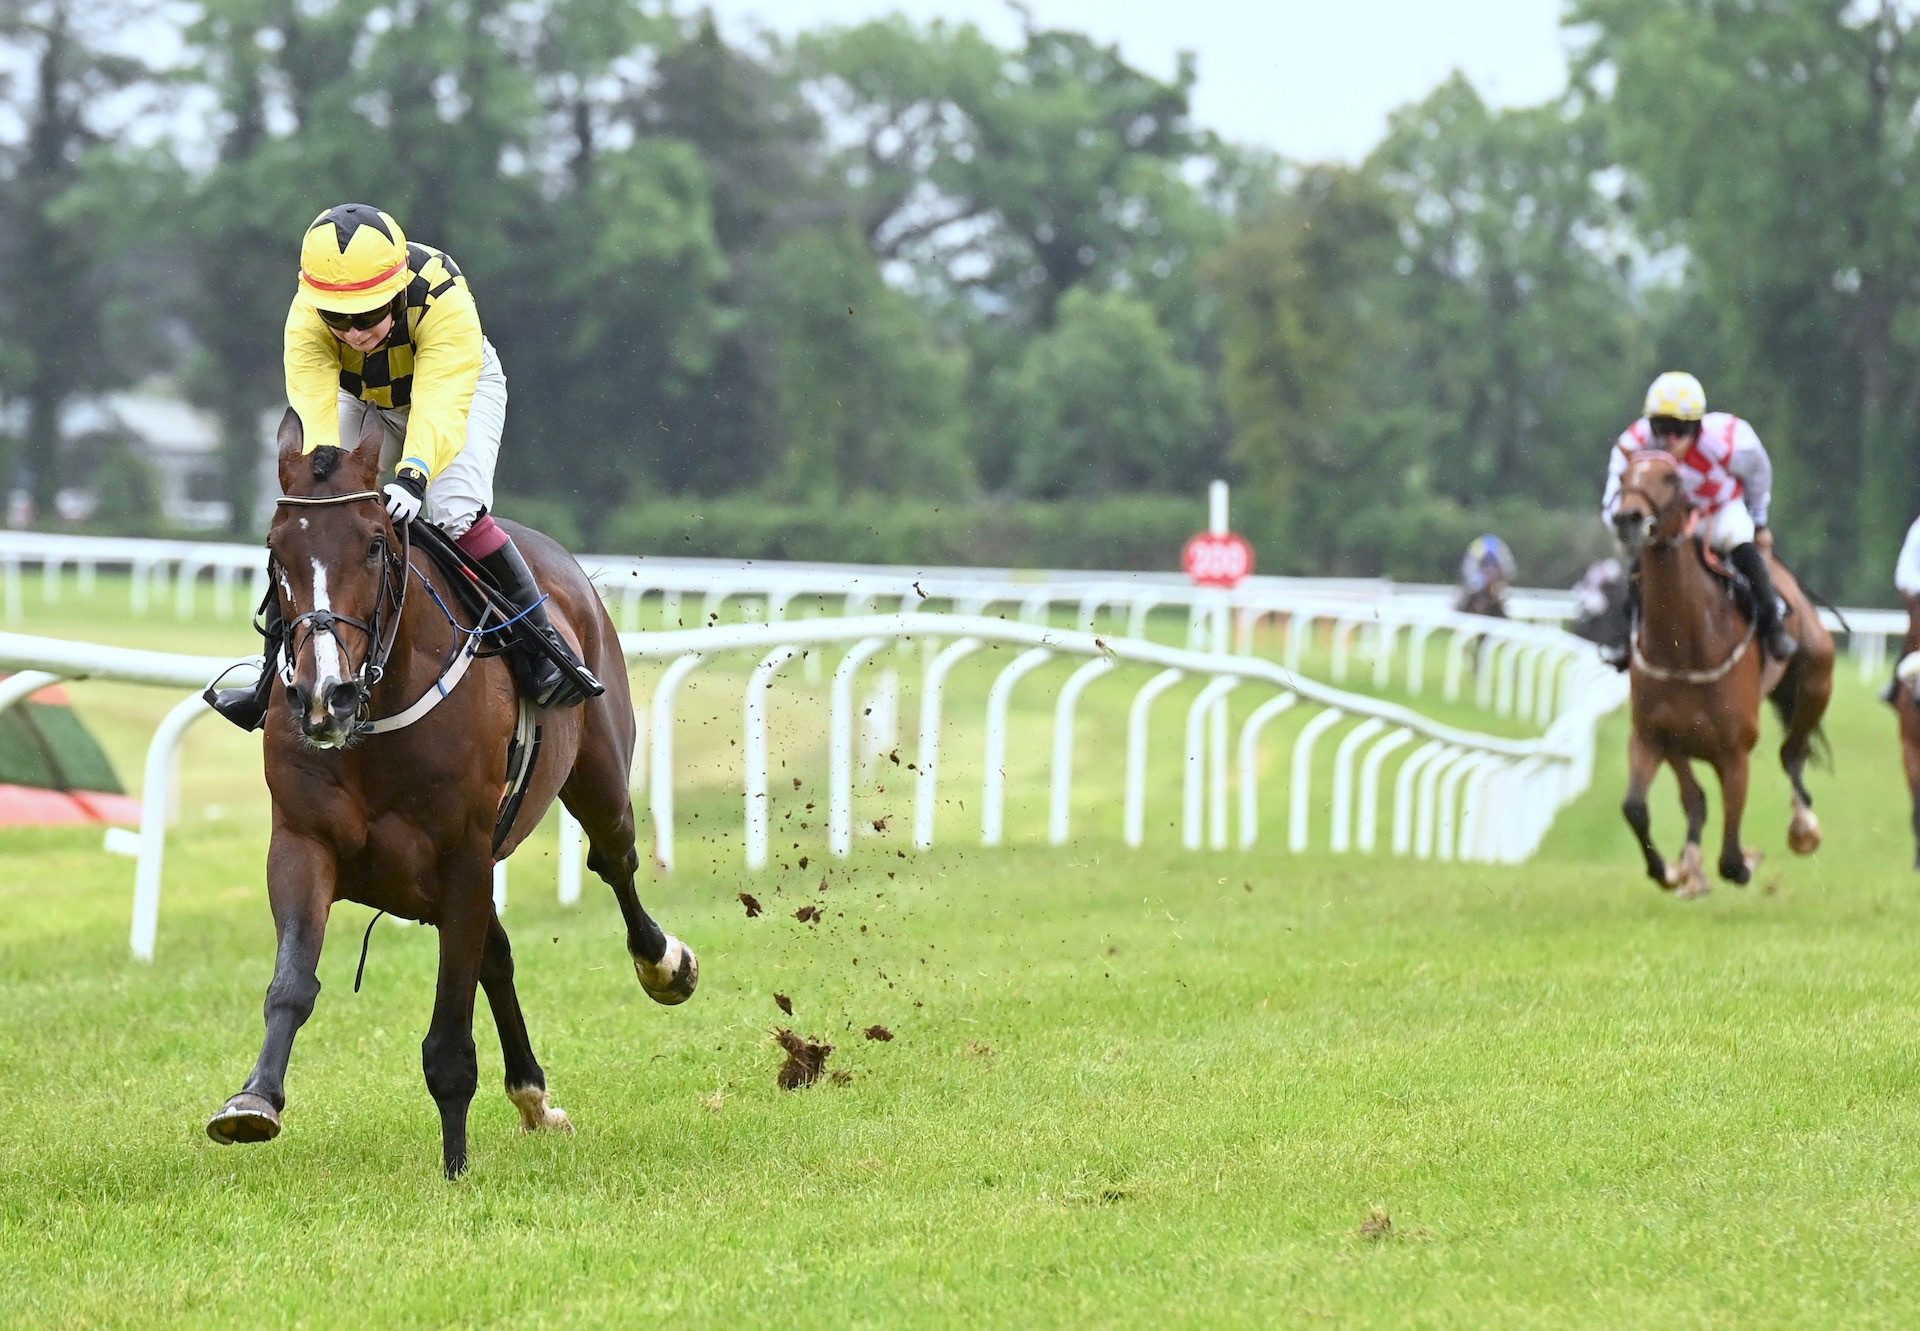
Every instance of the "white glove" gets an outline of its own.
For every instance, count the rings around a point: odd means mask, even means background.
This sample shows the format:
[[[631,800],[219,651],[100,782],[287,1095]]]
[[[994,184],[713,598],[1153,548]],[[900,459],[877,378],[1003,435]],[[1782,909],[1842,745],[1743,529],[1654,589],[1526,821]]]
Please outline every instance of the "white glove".
[[[391,519],[396,523],[409,522],[418,516],[423,505],[424,491],[424,482],[413,473],[407,472],[385,486],[383,492]]]

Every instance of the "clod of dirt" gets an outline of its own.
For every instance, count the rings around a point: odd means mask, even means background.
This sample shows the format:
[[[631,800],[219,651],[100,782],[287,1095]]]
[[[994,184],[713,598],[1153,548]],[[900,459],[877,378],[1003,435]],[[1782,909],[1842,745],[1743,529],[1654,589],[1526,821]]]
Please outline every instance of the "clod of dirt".
[[[799,908],[795,913],[795,919],[801,922],[811,924],[819,920],[821,913],[817,907],[809,905]]]
[[[835,1047],[830,1044],[811,1042],[783,1027],[775,1033],[775,1039],[788,1055],[777,1075],[777,1085],[784,1090],[800,1089],[811,1085],[822,1076],[826,1060]]]
[[[980,1041],[969,1041],[964,1050],[967,1055],[983,1058],[991,1058],[994,1052],[990,1045]]]
[[[877,833],[882,833],[886,831],[891,816],[884,816],[872,821],[872,828]]]
[[[793,1004],[789,996],[777,992],[773,997],[775,1002],[785,1014],[791,1016],[793,1012]]]
[[[1371,1241],[1378,1241],[1391,1238],[1394,1232],[1393,1223],[1387,1212],[1375,1207],[1355,1231],[1358,1237]]]
[[[829,1080],[832,1085],[841,1086],[850,1084],[853,1079],[853,1075],[850,1071],[842,1069],[834,1069],[829,1074]]]
[[[797,860],[799,868],[803,871],[807,869],[809,865],[809,857],[803,856]]]
[[[758,917],[762,912],[761,903],[752,895],[745,892],[738,893],[738,898],[744,907],[748,918]]]
[[[894,1039],[892,1032],[882,1025],[876,1024],[865,1029],[864,1034],[867,1039],[872,1041],[889,1042]]]

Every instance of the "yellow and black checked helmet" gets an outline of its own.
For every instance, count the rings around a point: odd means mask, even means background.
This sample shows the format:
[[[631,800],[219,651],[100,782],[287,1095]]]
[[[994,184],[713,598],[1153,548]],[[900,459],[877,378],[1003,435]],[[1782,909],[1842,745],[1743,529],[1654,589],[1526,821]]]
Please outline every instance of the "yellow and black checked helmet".
[[[373,310],[387,303],[411,281],[406,235],[392,216],[368,205],[353,203],[331,207],[316,218],[303,237],[297,300],[311,308],[350,314]]]
[[[1692,374],[1681,371],[1669,371],[1659,375],[1649,388],[1646,396],[1643,414],[1650,419],[1666,418],[1686,422],[1699,422],[1706,412],[1706,399],[1702,385]]]

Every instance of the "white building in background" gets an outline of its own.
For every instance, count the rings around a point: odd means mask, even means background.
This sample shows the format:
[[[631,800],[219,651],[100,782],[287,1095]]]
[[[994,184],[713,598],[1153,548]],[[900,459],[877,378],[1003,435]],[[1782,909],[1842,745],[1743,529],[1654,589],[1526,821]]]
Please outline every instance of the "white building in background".
[[[179,398],[165,381],[152,381],[134,388],[70,402],[62,414],[62,437],[70,447],[86,441],[127,441],[151,470],[160,513],[167,523],[183,529],[224,530],[229,523],[230,505],[226,499],[219,422],[213,414]],[[264,510],[254,516],[262,527],[278,488],[273,442],[279,412],[262,417],[255,492],[263,496]],[[69,522],[83,521],[95,511],[100,498],[90,483],[62,490],[56,497],[57,519]],[[25,495],[14,495],[8,504],[7,525],[46,525],[44,517],[39,523],[23,522]],[[12,411],[0,425],[17,433],[24,424]]]

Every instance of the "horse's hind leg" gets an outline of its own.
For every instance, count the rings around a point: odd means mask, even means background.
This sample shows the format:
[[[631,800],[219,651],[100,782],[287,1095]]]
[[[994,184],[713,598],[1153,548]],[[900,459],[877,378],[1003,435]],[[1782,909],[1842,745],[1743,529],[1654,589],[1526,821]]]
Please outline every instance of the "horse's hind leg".
[[[478,979],[487,996],[503,1052],[506,1093],[520,1114],[524,1131],[573,1131],[567,1113],[549,1103],[545,1075],[532,1050],[514,983],[514,964],[508,936],[496,915],[490,917]]]
[[[1664,860],[1653,841],[1647,795],[1661,760],[1660,754],[1636,732],[1630,736],[1628,756],[1629,766],[1629,787],[1622,807],[1623,813],[1638,841],[1644,857],[1648,876],[1663,888],[1669,887]]]
[[[1822,839],[1819,821],[1813,810],[1813,799],[1804,782],[1804,770],[1812,751],[1813,741],[1830,700],[1831,688],[1831,662],[1821,671],[1803,662],[1798,662],[1792,676],[1794,693],[1787,711],[1791,718],[1780,751],[1780,758],[1793,790],[1792,814],[1788,831],[1789,848],[1796,854],[1807,855],[1819,849]]]
[[[1704,873],[1701,845],[1709,808],[1706,793],[1693,771],[1690,760],[1676,755],[1669,763],[1676,776],[1686,820],[1686,840],[1679,863],[1668,869],[1667,882],[1683,899],[1704,895],[1711,889]]]
[[[660,927],[641,905],[634,884],[639,862],[631,800],[627,785],[628,760],[621,756],[611,738],[589,730],[575,765],[560,793],[562,801],[582,827],[588,841],[587,866],[612,887],[627,931],[626,946],[643,989],[656,1001],[668,1006],[684,1002],[696,990],[699,974],[698,958],[692,949]]]
[[[491,912],[488,870],[471,864],[461,872],[446,872],[447,886],[439,928],[440,958],[432,1020],[421,1050],[425,1080],[441,1116],[445,1177],[455,1179],[467,1169],[468,1112],[478,1084],[477,1056],[472,1031],[475,990],[482,967]]]

